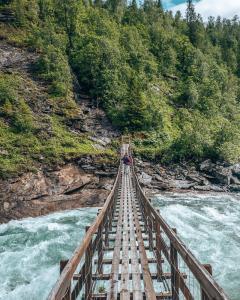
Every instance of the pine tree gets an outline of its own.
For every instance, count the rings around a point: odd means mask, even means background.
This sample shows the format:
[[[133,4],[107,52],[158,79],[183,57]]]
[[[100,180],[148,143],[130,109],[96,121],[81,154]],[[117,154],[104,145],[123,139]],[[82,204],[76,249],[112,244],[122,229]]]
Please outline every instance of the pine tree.
[[[94,2],[94,6],[99,7],[103,7],[104,2],[101,0],[95,0]]]
[[[158,9],[159,8],[163,10],[163,7],[162,2],[163,1],[159,0],[157,2]]]
[[[195,9],[193,3],[193,1],[191,0],[187,0],[187,8],[186,15],[187,23],[190,24],[196,21],[197,17],[196,16]]]
[[[133,11],[137,11],[137,4],[136,0],[132,0],[131,6],[129,7],[131,7]]]
[[[194,46],[201,47],[201,40],[203,33],[204,29],[203,22],[201,16],[196,14],[194,5],[192,0],[188,0],[187,2],[187,6],[186,17],[188,28],[188,35],[190,40]]]

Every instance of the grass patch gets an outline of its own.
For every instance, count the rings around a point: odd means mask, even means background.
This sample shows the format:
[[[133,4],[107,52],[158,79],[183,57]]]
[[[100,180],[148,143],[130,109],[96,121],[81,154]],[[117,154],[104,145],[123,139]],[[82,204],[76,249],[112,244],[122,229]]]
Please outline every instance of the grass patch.
[[[33,132],[17,132],[9,125],[5,123],[3,119],[0,119],[0,178],[4,179],[12,177],[27,171],[33,171],[37,170],[39,166],[43,164],[49,167],[79,158],[83,155],[90,155],[99,156],[99,159],[105,162],[114,161],[115,153],[112,149],[101,150],[95,149],[90,140],[85,136],[80,136],[70,131],[62,122],[61,117],[53,116],[50,120],[52,131],[52,136],[48,139],[41,139],[40,135],[36,134]]]
[[[20,28],[15,27],[8,24],[0,23],[0,40],[2,39],[7,41],[10,45],[18,47],[26,47],[28,44],[28,33],[25,28],[24,30]]]

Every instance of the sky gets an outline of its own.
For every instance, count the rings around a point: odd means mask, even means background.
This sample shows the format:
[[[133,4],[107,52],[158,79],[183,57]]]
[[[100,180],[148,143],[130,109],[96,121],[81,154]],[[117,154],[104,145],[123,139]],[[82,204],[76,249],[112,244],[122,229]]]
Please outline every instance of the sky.
[[[219,16],[232,19],[235,15],[240,15],[240,0],[197,0],[195,4],[195,8],[197,13],[200,13],[205,21],[207,20],[209,16],[215,16],[215,17]],[[186,1],[184,0],[162,0],[165,9],[171,9],[174,13],[178,10],[180,10],[181,11],[183,15],[185,15],[186,5]]]

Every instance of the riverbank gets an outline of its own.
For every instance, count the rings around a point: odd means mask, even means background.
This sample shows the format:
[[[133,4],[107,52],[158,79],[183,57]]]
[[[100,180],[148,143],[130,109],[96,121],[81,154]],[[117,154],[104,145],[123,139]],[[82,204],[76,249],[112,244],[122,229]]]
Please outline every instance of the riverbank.
[[[35,217],[53,212],[84,207],[90,207],[103,206],[104,202],[112,188],[117,171],[117,162],[113,160],[107,160],[103,158],[86,155],[71,163],[56,167],[55,169],[42,169],[35,173],[26,173],[19,177],[0,181],[0,223],[8,222],[13,219],[20,219],[26,217]],[[135,159],[136,169],[137,174],[146,194],[151,197],[159,193],[172,192],[179,193],[212,194],[235,193],[240,191],[240,165],[228,166],[213,163],[209,160],[202,163],[198,166],[180,165],[173,165],[169,167]]]
[[[240,203],[238,194],[214,193],[197,194],[196,192],[180,193],[174,193],[169,192],[157,195],[151,200],[154,207],[160,209],[161,214],[169,225],[174,228],[177,228],[177,232],[179,236],[185,244],[193,253],[202,264],[211,264],[213,271],[213,277],[221,286],[225,291],[231,300],[238,300],[240,295],[239,280],[239,263],[240,259],[239,246],[239,237]]]
[[[145,191],[149,194],[155,194],[160,192],[158,191],[170,191],[174,192],[185,191],[205,192],[228,193],[240,192],[240,164],[230,165],[223,162],[213,162],[209,159],[200,163],[195,163],[173,164],[170,166],[163,166],[162,164],[152,163],[147,161],[143,161],[139,159],[135,159],[136,171],[140,182],[144,187]]]
[[[64,165],[53,170],[40,170],[36,173],[27,173],[12,179],[0,181],[0,223],[8,222],[13,219],[20,219],[26,217],[35,217],[57,211],[72,209],[83,207],[89,207],[102,206],[112,187],[117,169],[114,164],[109,164],[107,166],[101,158],[86,156],[73,163]]]
[[[97,209],[88,207],[69,211],[57,212],[48,215],[35,218],[27,218],[20,220],[13,220],[6,224],[0,225],[1,260],[0,281],[0,299],[19,300],[31,299],[42,300],[46,298],[57,278],[59,273],[59,260],[68,259],[79,244],[85,231],[85,227],[91,224],[97,213]],[[238,250],[240,210],[240,202],[230,195],[222,194],[214,195],[202,195],[178,194],[168,192],[155,197],[152,202],[155,207],[160,209],[162,215],[171,226],[177,228],[180,237],[202,263],[210,263],[213,268],[213,275],[219,284],[224,287],[231,300],[238,300],[239,290],[239,263],[240,259]]]

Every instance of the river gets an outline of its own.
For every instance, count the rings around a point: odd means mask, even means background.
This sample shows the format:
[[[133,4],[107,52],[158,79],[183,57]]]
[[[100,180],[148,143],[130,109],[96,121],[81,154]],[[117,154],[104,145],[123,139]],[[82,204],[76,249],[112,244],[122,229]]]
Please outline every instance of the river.
[[[58,275],[60,259],[68,259],[83,236],[86,226],[90,224],[96,216],[97,208],[86,208],[76,210],[55,213],[45,216],[34,218],[28,218],[17,221],[12,221],[7,224],[0,225],[0,255],[1,259],[0,270],[0,300],[45,300]],[[212,264],[215,279],[224,287],[231,300],[240,300],[240,203],[236,198],[229,195],[210,195],[176,194],[168,193],[154,198],[153,204],[160,209],[162,214],[171,226],[176,227],[179,235],[201,262]]]

